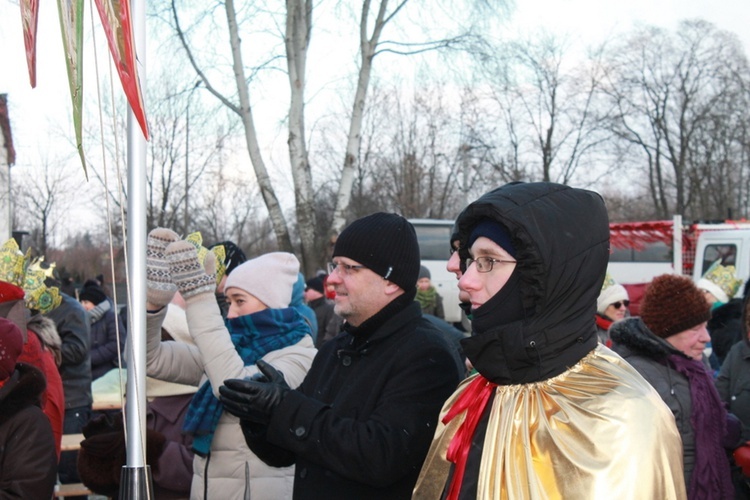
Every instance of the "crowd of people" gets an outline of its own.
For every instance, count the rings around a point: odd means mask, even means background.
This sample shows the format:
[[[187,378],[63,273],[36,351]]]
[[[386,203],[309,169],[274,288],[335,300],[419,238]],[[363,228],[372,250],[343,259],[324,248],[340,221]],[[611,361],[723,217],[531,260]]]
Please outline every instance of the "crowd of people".
[[[606,204],[598,193],[547,182],[498,186],[468,205],[455,221],[447,267],[456,277],[462,309],[470,320],[471,332],[463,332],[443,320],[443,300],[421,263],[415,229],[400,215],[379,212],[354,220],[335,238],[327,269],[305,278],[295,255],[276,251],[248,259],[238,245],[226,240],[207,248],[192,235],[184,238],[168,228],[153,228],[147,238],[146,356],[148,405],[146,459],[151,468],[156,498],[227,499],[407,498],[428,499],[514,498],[750,499],[750,310],[733,267],[714,263],[699,281],[667,273],[652,280],[632,315],[629,291],[608,274],[609,230]],[[121,395],[126,364],[127,314],[119,311],[100,275],[71,290],[41,276],[11,240],[0,253],[0,498],[51,498],[55,483],[82,482],[94,492],[117,499],[126,450],[122,412],[95,412],[92,401]],[[84,438],[79,452],[60,451],[61,435],[82,433]]]

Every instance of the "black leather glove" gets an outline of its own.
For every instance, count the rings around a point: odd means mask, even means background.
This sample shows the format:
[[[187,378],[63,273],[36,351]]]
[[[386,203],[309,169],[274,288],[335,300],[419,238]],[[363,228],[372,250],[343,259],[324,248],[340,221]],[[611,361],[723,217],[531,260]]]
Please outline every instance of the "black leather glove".
[[[286,382],[282,374],[263,360],[259,360],[256,365],[266,380],[255,378],[247,380],[235,379],[224,380],[224,385],[219,388],[220,399],[227,411],[241,419],[261,424],[268,424],[273,411],[291,389]]]

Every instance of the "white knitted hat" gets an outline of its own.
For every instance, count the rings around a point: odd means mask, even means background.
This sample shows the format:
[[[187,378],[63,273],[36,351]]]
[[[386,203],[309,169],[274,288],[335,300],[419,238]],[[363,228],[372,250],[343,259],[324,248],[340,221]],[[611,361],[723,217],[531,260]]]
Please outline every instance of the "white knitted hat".
[[[725,303],[735,296],[743,281],[735,277],[735,266],[731,265],[725,266],[721,265],[721,261],[717,260],[709,268],[702,277],[696,284],[698,288],[710,292],[720,303]]]
[[[300,266],[297,258],[292,254],[284,252],[272,252],[247,261],[235,268],[227,278],[225,286],[225,292],[232,287],[238,288],[252,295],[271,309],[281,309],[289,307],[291,301],[293,287],[297,280]]]
[[[626,289],[622,285],[618,284],[607,272],[599,297],[597,299],[597,312],[602,315],[608,306],[618,301],[629,300],[629,296]]]

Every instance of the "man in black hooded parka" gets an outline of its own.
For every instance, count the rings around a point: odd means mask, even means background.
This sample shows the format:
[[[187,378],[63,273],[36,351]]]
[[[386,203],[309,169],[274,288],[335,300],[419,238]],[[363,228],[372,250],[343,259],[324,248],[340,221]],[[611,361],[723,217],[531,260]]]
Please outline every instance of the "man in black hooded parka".
[[[594,315],[609,256],[609,229],[605,204],[597,193],[551,183],[512,183],[491,191],[468,206],[460,215],[456,224],[460,260],[459,287],[471,306],[473,336],[462,341],[464,351],[478,373],[466,379],[445,403],[434,440],[414,492],[414,498],[483,499],[602,498],[614,495],[620,499],[679,499],[685,496],[681,459],[681,445],[673,417],[651,386],[625,361],[597,341]]]

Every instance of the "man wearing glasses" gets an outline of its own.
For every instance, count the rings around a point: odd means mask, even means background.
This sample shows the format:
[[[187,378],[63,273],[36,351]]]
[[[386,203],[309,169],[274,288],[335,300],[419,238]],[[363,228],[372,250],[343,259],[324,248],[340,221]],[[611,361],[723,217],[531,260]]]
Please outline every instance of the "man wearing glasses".
[[[430,322],[422,318],[420,305],[415,299],[420,263],[419,249],[414,229],[406,219],[395,214],[377,213],[354,221],[341,234],[335,243],[328,281],[336,289],[335,312],[345,320],[342,333],[322,346],[305,380],[297,390],[290,390],[280,373],[268,365],[258,365],[265,376],[262,380],[227,380],[220,391],[226,410],[240,417],[244,435],[250,448],[269,465],[282,466],[296,464],[293,498],[409,499],[431,441],[442,404],[460,382],[458,363],[454,351]]]
[[[551,498],[595,499],[604,497],[677,499],[685,497],[680,440],[672,415],[651,386],[624,360],[597,341],[594,316],[609,256],[609,233],[607,212],[602,198],[596,193],[551,183],[512,183],[491,191],[468,206],[459,216],[451,243],[459,244],[447,267],[457,275],[462,296],[471,306],[473,336],[462,341],[464,351],[478,373],[466,379],[445,403],[433,443],[414,492],[414,498],[454,499]]]

